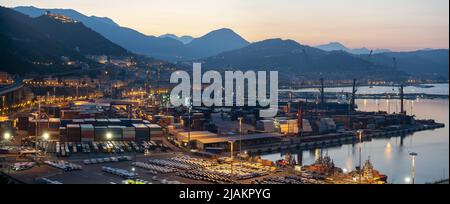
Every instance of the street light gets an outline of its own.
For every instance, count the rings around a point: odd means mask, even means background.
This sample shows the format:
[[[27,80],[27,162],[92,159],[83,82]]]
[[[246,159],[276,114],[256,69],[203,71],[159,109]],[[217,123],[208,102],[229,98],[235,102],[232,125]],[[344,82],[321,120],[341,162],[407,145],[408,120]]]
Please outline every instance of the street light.
[[[43,141],[48,141],[50,138],[50,134],[47,132],[45,132],[42,136]],[[44,144],[44,155],[46,155],[47,151],[47,149]]]
[[[416,158],[418,154],[414,152],[411,152],[409,155],[411,156],[412,162],[412,184],[415,184],[415,158]]]
[[[3,136],[3,139],[7,141],[9,141],[11,138],[11,134],[9,132],[5,132]]]
[[[107,132],[106,135],[106,137],[107,141],[111,141],[113,137],[112,133],[111,132]],[[112,153],[113,149],[112,148],[110,153],[112,156]],[[108,146],[109,148],[109,145]]]
[[[113,136],[112,133],[108,132],[107,134],[106,132],[106,138],[107,140],[111,140]]]
[[[42,137],[44,141],[45,141],[49,140],[50,136],[48,132],[45,132]]]

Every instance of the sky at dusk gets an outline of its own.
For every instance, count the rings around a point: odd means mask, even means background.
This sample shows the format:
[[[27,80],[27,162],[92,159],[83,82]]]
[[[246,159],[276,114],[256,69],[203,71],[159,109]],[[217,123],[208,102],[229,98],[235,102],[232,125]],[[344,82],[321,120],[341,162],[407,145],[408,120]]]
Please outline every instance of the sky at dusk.
[[[443,0],[276,0],[129,0],[0,0],[0,5],[8,7],[21,6],[33,6],[43,8],[69,8],[74,9],[86,15],[92,15],[109,17],[122,26],[132,28],[149,35],[158,35],[169,33],[199,37],[212,30],[226,27],[234,30],[248,40],[253,42],[271,38],[293,39],[302,44],[315,45],[336,41],[340,42],[352,48],[367,47],[371,49],[384,48],[401,51],[428,48],[448,48],[449,42],[449,0]]]

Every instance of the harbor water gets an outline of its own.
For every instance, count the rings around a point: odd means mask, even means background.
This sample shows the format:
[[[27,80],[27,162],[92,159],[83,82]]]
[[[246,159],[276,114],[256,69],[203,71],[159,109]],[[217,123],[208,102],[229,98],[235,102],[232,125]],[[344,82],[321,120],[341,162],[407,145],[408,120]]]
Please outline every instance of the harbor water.
[[[311,150],[299,152],[291,152],[292,157],[301,159],[303,165],[312,164],[319,156],[328,154],[334,161],[335,165],[341,168],[345,171],[353,171],[359,164],[359,145],[362,145],[362,162],[370,158],[375,169],[388,176],[388,183],[403,184],[412,182],[412,162],[410,154],[412,152],[419,153],[415,160],[415,183],[431,183],[449,177],[449,99],[419,99],[405,101],[405,108],[408,113],[416,116],[416,119],[433,119],[437,122],[446,124],[444,128],[419,132],[408,135],[389,138],[377,139],[373,139],[360,144],[352,144],[329,148]],[[366,100],[357,100],[358,109],[362,111],[378,111],[399,112],[400,108],[400,100],[380,100],[368,99]],[[419,88],[421,93],[432,94],[448,94],[448,84],[440,84],[434,88]],[[264,155],[261,158],[275,161],[284,158],[284,155],[277,153]],[[374,87],[369,89],[371,93],[383,93],[393,88],[381,87]],[[346,88],[335,88],[337,90]]]

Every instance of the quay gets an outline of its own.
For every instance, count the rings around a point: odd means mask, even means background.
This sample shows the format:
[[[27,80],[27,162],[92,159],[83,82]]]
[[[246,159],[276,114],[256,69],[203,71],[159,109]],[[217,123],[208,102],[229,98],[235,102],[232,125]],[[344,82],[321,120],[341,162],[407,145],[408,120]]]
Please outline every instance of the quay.
[[[267,153],[280,152],[295,150],[306,150],[318,148],[340,146],[346,144],[352,144],[358,142],[358,138],[355,132],[350,133],[346,132],[347,133],[336,133],[314,136],[308,136],[301,138],[285,138],[281,141],[277,143],[273,143],[269,145],[263,145],[255,147],[249,147],[245,150],[251,155],[259,155]],[[435,123],[433,124],[422,124],[411,126],[396,130],[375,130],[364,134],[363,141],[369,141],[375,138],[387,138],[405,135],[410,134],[417,132],[436,129],[445,127],[445,125],[441,123]]]

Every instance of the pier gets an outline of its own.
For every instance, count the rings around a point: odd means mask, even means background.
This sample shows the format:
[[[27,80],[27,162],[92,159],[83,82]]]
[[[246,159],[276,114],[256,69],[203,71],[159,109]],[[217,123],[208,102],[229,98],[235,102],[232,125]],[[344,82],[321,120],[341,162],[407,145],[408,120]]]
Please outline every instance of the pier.
[[[343,145],[348,144],[352,144],[358,142],[358,138],[355,133],[350,133],[341,133],[331,134],[312,136],[308,136],[301,138],[285,138],[280,142],[276,144],[265,145],[254,147],[250,147],[246,148],[247,152],[252,155],[259,155],[267,153],[282,152],[288,151],[305,150],[328,147],[334,147]],[[432,130],[445,127],[445,125],[441,123],[436,123],[432,124],[421,124],[396,130],[385,131],[381,130],[375,130],[372,132],[364,134],[363,141],[369,141],[376,138],[389,138],[398,136],[403,135],[411,134],[422,131]],[[332,137],[330,140],[330,135]]]

